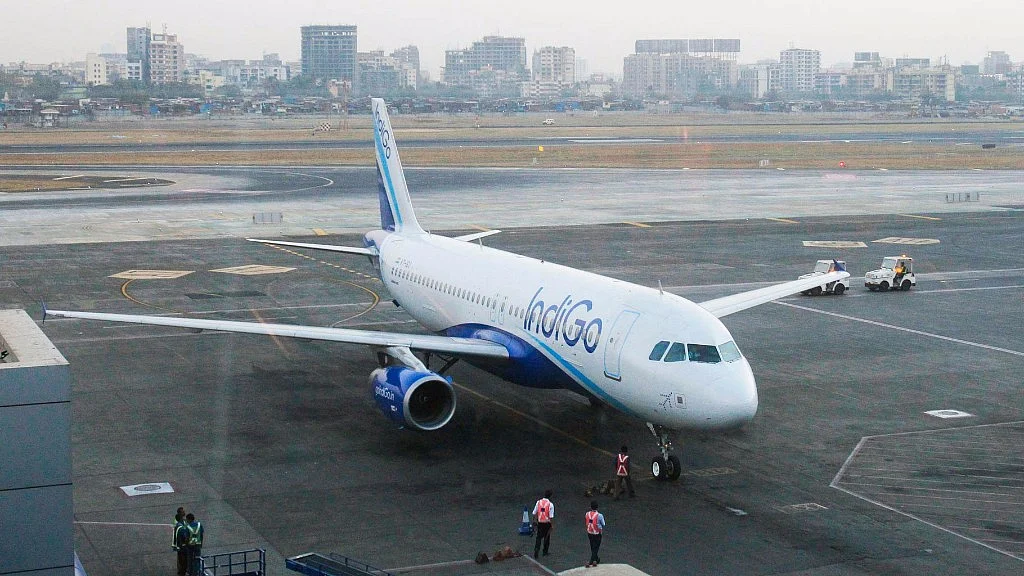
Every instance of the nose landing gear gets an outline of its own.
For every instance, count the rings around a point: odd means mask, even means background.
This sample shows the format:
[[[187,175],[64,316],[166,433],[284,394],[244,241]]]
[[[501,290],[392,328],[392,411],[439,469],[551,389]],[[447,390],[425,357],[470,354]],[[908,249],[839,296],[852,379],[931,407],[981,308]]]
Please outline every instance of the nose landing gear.
[[[672,446],[667,433],[662,426],[653,424],[648,422],[647,427],[656,438],[662,455],[652,459],[651,468],[652,476],[660,481],[676,480],[680,477],[681,471],[681,463],[677,456],[669,454]]]

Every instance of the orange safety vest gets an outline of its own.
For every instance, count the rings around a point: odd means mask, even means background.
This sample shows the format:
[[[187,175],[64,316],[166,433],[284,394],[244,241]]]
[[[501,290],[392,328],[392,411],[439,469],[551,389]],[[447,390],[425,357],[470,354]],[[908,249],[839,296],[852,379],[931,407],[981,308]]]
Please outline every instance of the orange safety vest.
[[[603,532],[598,522],[599,513],[595,510],[591,510],[585,514],[586,522],[586,529],[588,534],[600,535]]]
[[[616,474],[618,476],[629,476],[629,456],[621,453],[617,455]]]
[[[551,523],[551,503],[548,499],[544,498],[537,502],[536,509],[537,507],[537,523]]]

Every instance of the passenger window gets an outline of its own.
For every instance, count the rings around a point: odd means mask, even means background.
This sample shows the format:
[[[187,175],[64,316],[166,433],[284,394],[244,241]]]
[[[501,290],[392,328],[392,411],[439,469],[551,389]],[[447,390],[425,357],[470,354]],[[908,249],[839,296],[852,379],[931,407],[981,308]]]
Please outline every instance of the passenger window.
[[[654,347],[649,356],[649,360],[656,361],[660,361],[664,355],[666,350],[669,345],[669,341],[659,341]]]
[[[672,343],[672,345],[664,359],[665,362],[678,362],[686,360],[686,349],[684,343]]]
[[[722,360],[716,347],[708,345],[688,344],[689,356],[690,361],[705,363],[717,363]]]

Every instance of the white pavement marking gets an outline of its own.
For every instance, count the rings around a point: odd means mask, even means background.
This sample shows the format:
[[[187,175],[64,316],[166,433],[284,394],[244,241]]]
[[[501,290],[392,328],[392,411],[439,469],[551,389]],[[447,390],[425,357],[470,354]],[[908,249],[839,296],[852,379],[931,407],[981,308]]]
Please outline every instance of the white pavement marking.
[[[876,240],[873,240],[872,243],[900,244],[901,245],[920,245],[937,244],[941,242],[938,239],[922,238],[894,237],[887,237]]]
[[[252,264],[211,270],[211,272],[232,274],[241,275],[255,275],[276,274],[289,272],[296,269],[293,267],[287,267],[264,265]]]
[[[808,247],[842,248],[866,248],[867,246],[864,242],[856,241],[817,241],[807,240],[802,242],[803,246]]]
[[[57,177],[53,178],[54,181],[58,181],[70,179],[80,178],[85,177],[84,173],[79,175]]]
[[[857,317],[831,312],[785,302],[774,301],[774,303],[780,305],[853,321],[860,322],[893,330],[919,335],[956,343],[1009,354],[1021,357],[1024,357],[1024,352],[979,343],[932,333]]]
[[[74,524],[102,525],[123,526],[142,526],[165,527],[173,527],[173,524],[153,523],[138,523],[116,522],[83,521],[74,521]]]
[[[843,480],[852,463],[858,458],[867,443],[875,439],[915,436],[938,433],[1011,426],[1007,431],[1016,432],[1015,425],[1024,424],[1024,421],[1011,422],[898,433],[863,437],[846,460],[830,484],[834,488],[867,502],[918,521],[958,537],[1015,559],[1024,561],[1024,556],[987,543],[1024,544],[1018,540],[1001,541],[990,538],[973,538],[956,530],[974,530],[991,531],[984,528],[961,526],[945,526],[932,522],[906,510],[907,507],[924,508],[937,508],[943,511],[954,509],[959,510],[975,510],[989,516],[985,518],[972,517],[959,520],[1003,523],[1016,519],[992,518],[996,514],[1017,514],[1014,510],[999,509],[951,507],[947,505],[931,505],[893,502],[891,506],[875,498],[899,498],[922,497],[911,494],[889,494],[884,491],[888,488],[921,491],[925,490],[942,492],[1017,498],[1016,494],[1001,492],[987,492],[968,490],[955,490],[944,488],[928,488],[906,485],[905,481],[920,482],[944,482],[940,480],[928,480],[917,478],[905,478],[863,475],[855,475],[860,478],[890,479],[905,482],[893,485],[880,483],[848,482]],[[955,498],[946,498],[935,496],[935,500],[951,500],[997,504],[1020,505],[1015,501],[1007,501]],[[882,490],[879,494],[869,496],[844,487],[840,484],[851,486],[867,486]],[[987,489],[1000,488],[1019,490],[1021,486],[1001,486],[979,483],[978,487]],[[1016,478],[997,477],[996,480],[1016,480]],[[966,487],[975,486],[969,483]]]

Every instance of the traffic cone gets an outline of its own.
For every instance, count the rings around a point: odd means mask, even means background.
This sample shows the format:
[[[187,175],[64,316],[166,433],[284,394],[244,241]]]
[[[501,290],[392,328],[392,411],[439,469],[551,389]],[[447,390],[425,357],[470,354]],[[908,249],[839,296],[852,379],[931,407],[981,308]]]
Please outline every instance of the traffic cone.
[[[533,535],[534,531],[533,527],[530,522],[528,508],[527,506],[524,506],[522,519],[522,523],[518,531],[520,535],[524,536],[528,536]]]

